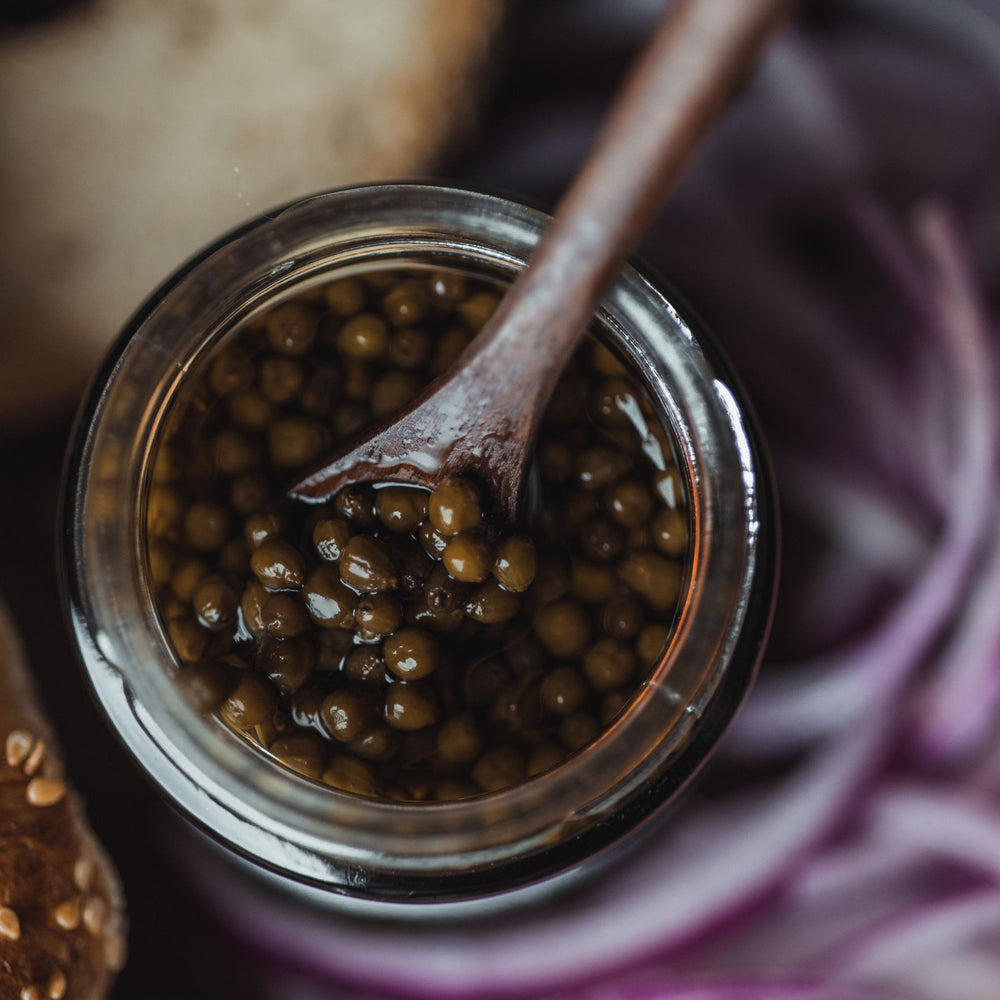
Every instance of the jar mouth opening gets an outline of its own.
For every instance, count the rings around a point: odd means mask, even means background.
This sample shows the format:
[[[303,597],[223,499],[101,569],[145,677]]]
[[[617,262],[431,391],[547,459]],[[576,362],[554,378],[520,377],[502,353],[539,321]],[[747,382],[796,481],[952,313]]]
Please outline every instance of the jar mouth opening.
[[[584,748],[550,771],[504,790],[449,802],[408,803],[357,797],[318,786],[265,758],[220,722],[202,719],[184,702],[166,668],[172,653],[155,616],[145,562],[143,503],[155,451],[175,396],[209,349],[263,303],[336,270],[422,258],[511,277],[522,267],[548,217],[521,205],[468,191],[419,185],[387,185],[331,192],[293,204],[224,239],[168,281],[133,320],[81,415],[67,483],[67,600],[80,647],[97,694],[135,755],[185,811],[195,814],[210,799],[215,833],[268,867],[295,869],[297,876],[323,884],[331,872],[318,858],[424,873],[439,866],[489,867],[569,842],[594,826],[621,824],[614,817],[652,785],[679,786],[692,773],[665,775],[697,738],[699,722],[718,693],[734,655],[752,632],[750,664],[721,712],[728,720],[750,679],[771,609],[750,599],[763,588],[770,594],[771,547],[766,474],[739,394],[698,331],[636,269],[628,267],[599,306],[598,323],[649,391],[675,440],[693,523],[687,573],[666,651],[625,711]],[[121,459],[110,485],[99,478],[98,460],[111,448]],[[109,494],[129,512],[125,519],[101,518]],[[106,578],[112,557],[120,575],[111,587]],[[373,860],[369,836],[378,832],[379,856]],[[289,866],[289,844],[302,853]],[[261,845],[261,825],[274,843]]]

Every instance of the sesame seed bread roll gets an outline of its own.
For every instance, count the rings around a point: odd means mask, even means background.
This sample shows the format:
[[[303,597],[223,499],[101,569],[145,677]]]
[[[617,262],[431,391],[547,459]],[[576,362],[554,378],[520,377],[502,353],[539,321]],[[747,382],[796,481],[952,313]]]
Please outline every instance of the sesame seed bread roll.
[[[34,692],[24,651],[5,606],[0,602],[0,823],[0,996],[6,1000],[97,1000],[105,996],[125,957],[125,923],[121,890],[116,872],[86,823],[79,798],[66,784],[57,747]]]
[[[0,33],[0,217],[3,221],[0,256],[0,434],[72,406],[113,337],[148,294],[174,269],[203,246],[247,219],[293,199],[333,187],[427,174],[444,143],[469,122],[502,0],[175,0],[88,0],[72,4],[59,17]]]

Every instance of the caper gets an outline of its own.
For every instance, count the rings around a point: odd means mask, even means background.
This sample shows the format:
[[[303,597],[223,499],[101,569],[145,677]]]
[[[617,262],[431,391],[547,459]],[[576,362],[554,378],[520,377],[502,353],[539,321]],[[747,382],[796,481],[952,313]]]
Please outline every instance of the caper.
[[[213,440],[213,451],[216,468],[224,475],[231,476],[253,469],[259,465],[262,457],[260,446],[245,433],[235,428],[226,428],[218,433]]]
[[[231,627],[236,620],[238,601],[235,591],[222,575],[214,574],[202,578],[192,592],[192,604],[199,622],[207,628],[217,632]]]
[[[510,671],[498,660],[491,657],[474,663],[466,671],[464,687],[465,699],[471,707],[482,707],[492,703],[509,684],[511,679]]]
[[[436,376],[441,374],[449,368],[469,344],[470,338],[467,332],[457,327],[453,327],[444,331],[438,339],[437,345],[431,367],[431,373]]]
[[[186,617],[170,619],[167,623],[167,631],[172,647],[180,659],[185,662],[193,662],[203,659],[211,634],[193,619]]]
[[[163,585],[168,583],[174,568],[175,558],[175,550],[173,545],[163,538],[151,538],[148,547],[148,561],[151,578],[157,585]]]
[[[355,278],[343,278],[331,282],[325,286],[323,291],[325,302],[333,312],[341,316],[348,316],[361,311],[364,307],[366,299],[366,294],[363,283]]]
[[[267,590],[296,589],[301,587],[305,578],[305,563],[301,553],[289,543],[279,538],[272,537],[259,546],[251,555],[251,570]]]
[[[664,625],[652,623],[645,626],[639,634],[636,644],[636,652],[641,663],[646,666],[652,666],[659,660],[666,646],[669,636],[669,629]]]
[[[499,746],[485,752],[476,762],[472,770],[472,777],[481,790],[488,792],[494,792],[518,783],[525,776],[526,764],[523,754],[517,748],[510,746]]]
[[[414,375],[403,371],[393,370],[384,374],[375,380],[371,388],[369,399],[372,414],[377,418],[385,417],[399,410],[418,394],[423,383]]]
[[[237,730],[248,730],[259,724],[263,724],[271,719],[277,706],[277,693],[273,686],[253,672],[243,672],[235,689],[221,706],[220,713]]]
[[[437,719],[436,707],[425,689],[414,683],[397,682],[388,686],[384,711],[385,720],[393,728],[406,731],[413,731],[423,729],[434,724]]]
[[[334,408],[332,423],[333,429],[337,437],[341,439],[352,435],[370,422],[371,416],[368,407],[362,402],[351,400],[344,400]]]
[[[302,598],[307,612],[312,621],[324,628],[352,628],[355,623],[354,615],[357,599],[355,592],[345,585],[337,571],[331,565],[322,564],[311,571],[302,589]]]
[[[286,469],[303,466],[317,458],[329,441],[328,433],[323,424],[314,418],[295,416],[284,416],[275,420],[268,429],[268,447],[272,460],[278,467]]]
[[[203,559],[196,556],[190,556],[175,563],[170,578],[170,588],[173,594],[183,603],[191,603],[196,586],[208,573],[208,563]]]
[[[323,518],[315,523],[312,533],[312,542],[318,556],[326,562],[337,562],[340,558],[347,543],[353,533],[349,522],[342,518]]]
[[[338,391],[341,381],[341,373],[332,363],[320,366],[310,373],[303,387],[300,398],[300,404],[304,412],[314,417],[324,419],[330,416],[338,396]]]
[[[279,538],[287,528],[285,516],[275,511],[264,510],[255,513],[248,517],[244,524],[244,537],[252,552],[257,550],[266,542],[272,539]]]
[[[272,755],[292,770],[309,778],[319,778],[325,768],[325,755],[322,741],[317,737],[307,732],[281,737],[271,742],[269,749]]]
[[[493,556],[488,542],[481,533],[469,531],[451,537],[441,556],[442,562],[449,574],[459,581],[471,583],[481,582],[489,575]]]
[[[493,575],[505,589],[517,593],[525,592],[534,580],[538,567],[538,557],[534,543],[526,535],[514,535],[499,542],[497,546],[492,571]]]
[[[601,638],[594,642],[586,652],[583,669],[587,679],[595,691],[603,693],[622,686],[630,679],[636,668],[636,657],[632,650],[622,642],[611,638]]]
[[[402,680],[416,680],[427,676],[434,671],[440,661],[440,652],[438,643],[430,633],[420,628],[408,627],[401,629],[384,641],[383,654],[386,664],[393,673]]]
[[[343,689],[329,693],[325,698],[320,709],[320,717],[327,731],[337,740],[344,743],[352,741],[360,737],[374,715],[370,700],[351,690]]]
[[[248,580],[243,592],[241,600],[241,610],[244,622],[252,634],[256,636],[262,635],[265,631],[263,619],[263,606],[270,594],[258,579],[254,578]]]
[[[470,530],[478,526],[481,520],[481,509],[477,490],[469,481],[457,478],[450,478],[445,480],[431,492],[428,502],[428,517],[433,525],[442,535],[451,536]]]
[[[246,515],[262,507],[267,503],[269,496],[269,491],[266,478],[258,471],[241,474],[235,477],[230,485],[229,495],[230,503],[234,511],[240,515]]]
[[[363,645],[352,648],[343,659],[342,672],[348,681],[366,684],[380,684],[386,682],[386,665],[380,647]]]
[[[573,596],[586,603],[606,602],[613,594],[616,584],[615,576],[608,567],[580,559],[574,559],[571,568],[571,585],[570,590]]]
[[[185,534],[194,548],[204,551],[209,551],[219,549],[229,537],[230,529],[230,517],[228,511],[220,504],[210,501],[196,501],[187,509],[184,519]]]
[[[322,772],[321,779],[324,783],[332,787],[358,795],[372,797],[378,794],[378,783],[370,766],[355,757],[348,754],[332,756],[326,769]]]
[[[350,742],[348,749],[353,753],[367,760],[383,761],[391,759],[397,751],[399,743],[397,734],[390,729],[382,727],[365,730],[358,738]]]
[[[258,384],[260,393],[271,403],[279,404],[288,402],[298,394],[304,381],[305,375],[303,367],[300,363],[284,356],[270,356],[261,360],[258,371]]]
[[[383,525],[394,531],[403,532],[410,532],[420,525],[427,513],[428,494],[424,490],[405,487],[387,487],[376,491],[376,514]]]
[[[397,326],[420,322],[427,314],[429,305],[428,296],[423,286],[416,281],[405,281],[399,283],[384,295],[381,304],[381,310],[390,323]]]
[[[656,611],[665,612],[673,607],[679,595],[681,579],[681,567],[679,563],[665,558],[651,551],[633,553],[625,557],[618,566],[618,576]]]
[[[551,654],[558,657],[566,657],[576,655],[582,651],[589,637],[590,630],[587,616],[581,605],[573,601],[564,599],[547,604],[536,615],[534,621],[535,632],[542,643]]]
[[[273,349],[287,355],[300,357],[308,353],[312,346],[317,332],[317,320],[311,309],[298,302],[288,302],[271,310],[264,319],[268,342]]]
[[[362,313],[345,322],[338,332],[337,339],[337,346],[341,353],[347,357],[358,360],[380,360],[385,351],[388,341],[388,326],[382,318],[372,313]]]
[[[250,549],[243,538],[235,537],[225,543],[219,551],[217,558],[217,564],[220,571],[235,578],[242,579],[250,574]]]
[[[652,541],[659,550],[669,556],[676,557],[683,555],[687,546],[687,521],[681,512],[675,509],[665,508],[659,510],[653,519],[651,527]]]
[[[179,670],[176,678],[182,695],[189,705],[198,713],[205,714],[218,710],[233,690],[238,680],[238,674],[229,665],[217,660],[188,663]]]
[[[355,610],[355,618],[363,638],[370,639],[389,635],[397,630],[403,622],[403,610],[398,600],[385,592],[378,594],[365,594],[358,601]]]
[[[640,603],[630,594],[626,592],[620,592],[607,602],[604,608],[602,616],[602,625],[605,632],[610,636],[621,639],[630,638],[636,635],[644,623],[645,617]]]
[[[399,581],[396,568],[382,543],[370,535],[356,535],[347,542],[338,562],[341,578],[350,586],[361,592],[376,593],[394,589]]]
[[[286,694],[298,690],[312,674],[315,664],[315,654],[309,642],[302,639],[269,636],[260,644],[255,661],[258,669],[264,675],[280,690]]]
[[[461,274],[451,271],[440,271],[432,274],[428,280],[428,290],[434,298],[447,302],[456,302],[466,297],[468,284],[467,279]]]
[[[291,638],[301,635],[309,629],[310,617],[302,603],[290,593],[276,593],[268,596],[261,610],[261,620],[266,631],[270,634],[285,638]]]
[[[387,359],[390,364],[402,369],[417,369],[425,366],[430,358],[432,343],[431,339],[425,331],[418,327],[402,327],[391,334],[387,349]]]
[[[446,611],[452,611],[465,605],[476,592],[475,586],[458,580],[450,574],[444,564],[438,562],[427,576],[423,592],[425,600],[430,607]]]
[[[591,559],[604,562],[611,560],[622,551],[623,543],[623,537],[621,529],[609,518],[602,516],[590,518],[580,531],[580,544],[583,554]]]
[[[540,693],[542,705],[552,715],[565,716],[577,711],[585,703],[588,693],[587,685],[580,673],[571,667],[565,665],[555,667],[541,680]]]
[[[646,486],[634,479],[627,479],[617,483],[608,490],[604,499],[605,506],[611,516],[618,524],[627,529],[639,528],[649,520],[653,510],[653,497]]]
[[[444,763],[451,765],[467,763],[475,759],[480,753],[482,746],[482,737],[473,719],[468,715],[457,715],[444,721],[437,732],[437,758]]]
[[[566,756],[566,749],[561,745],[547,741],[532,749],[528,759],[527,768],[528,774],[533,776],[541,773],[560,763]]]
[[[599,731],[599,725],[596,718],[591,714],[583,712],[578,712],[568,716],[561,721],[559,728],[559,737],[570,751],[578,750],[592,741],[597,735]]]
[[[506,621],[513,617],[520,609],[521,602],[518,596],[506,590],[496,580],[485,580],[466,605],[466,612],[471,619],[487,624],[492,624]]]
[[[228,402],[228,412],[234,423],[254,431],[265,431],[275,415],[275,404],[256,389],[248,389],[230,396]]]
[[[577,459],[576,468],[576,475],[579,482],[584,488],[597,491],[609,486],[622,477],[631,468],[631,459],[619,451],[606,446],[596,446],[584,450]]]
[[[445,535],[438,531],[430,521],[426,521],[420,526],[418,534],[421,544],[426,552],[433,558],[440,558],[447,544],[449,536]]]
[[[369,486],[356,485],[348,487],[338,492],[334,500],[334,508],[337,514],[351,522],[357,528],[363,530],[370,530],[379,523],[375,511],[375,491]]]
[[[500,298],[495,293],[487,291],[480,291],[469,296],[459,305],[459,313],[470,330],[477,332],[485,323],[495,310]]]
[[[209,383],[214,392],[220,396],[227,396],[249,388],[253,384],[254,374],[254,367],[246,353],[238,348],[230,348],[217,356],[210,368]]]

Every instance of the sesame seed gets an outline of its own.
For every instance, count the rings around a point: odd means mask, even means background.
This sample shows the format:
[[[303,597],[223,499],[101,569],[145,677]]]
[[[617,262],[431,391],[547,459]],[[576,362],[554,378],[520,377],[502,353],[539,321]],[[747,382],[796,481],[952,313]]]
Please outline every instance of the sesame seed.
[[[65,930],[74,930],[79,926],[81,917],[81,904],[79,898],[71,898],[57,905],[53,911],[53,917],[58,926]]]
[[[94,863],[90,859],[80,856],[74,864],[73,877],[76,886],[81,892],[85,892],[89,890],[92,882],[94,871]]]
[[[8,734],[5,741],[5,757],[7,765],[12,768],[18,768],[27,757],[34,743],[34,738],[27,730],[15,729]]]
[[[16,941],[20,938],[21,931],[19,918],[16,912],[8,907],[0,906],[0,936]]]
[[[24,770],[26,775],[31,776],[37,771],[44,757],[46,749],[46,745],[44,740],[39,739],[35,744],[27,758],[24,765]]]
[[[85,927],[92,935],[99,935],[103,930],[105,925],[107,908],[104,900],[96,896],[92,896],[87,900],[83,910],[82,919]]]
[[[65,996],[67,985],[67,980],[65,974],[60,970],[56,970],[50,978],[47,989],[49,1000],[61,1000]]]
[[[42,1000],[41,994],[36,986],[29,986],[22,989],[21,991],[19,1000]]]
[[[65,783],[60,778],[49,778],[41,776],[35,776],[28,784],[26,791],[26,796],[29,803],[36,806],[43,807],[54,805],[63,799],[67,791]]]
[[[125,936],[118,932],[107,935],[104,940],[103,947],[105,961],[110,970],[116,972],[121,970],[124,966],[127,952]]]

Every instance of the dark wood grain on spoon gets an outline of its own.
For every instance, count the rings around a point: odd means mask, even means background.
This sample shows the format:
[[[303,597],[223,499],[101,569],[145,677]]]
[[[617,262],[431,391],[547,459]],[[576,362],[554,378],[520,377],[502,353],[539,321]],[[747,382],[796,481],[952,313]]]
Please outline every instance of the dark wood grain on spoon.
[[[588,160],[557,208],[555,216],[528,263],[479,334],[451,368],[401,412],[364,432],[333,458],[297,483],[288,493],[295,498],[315,502],[329,498],[347,484],[376,481],[411,483],[431,487],[450,475],[473,474],[491,491],[499,514],[514,523],[541,418],[559,376],[593,314],[594,308],[697,146],[721,114],[736,86],[742,82],[768,34],[790,7],[788,0],[686,0],[673,4],[619,96]]]

